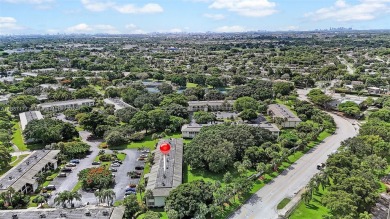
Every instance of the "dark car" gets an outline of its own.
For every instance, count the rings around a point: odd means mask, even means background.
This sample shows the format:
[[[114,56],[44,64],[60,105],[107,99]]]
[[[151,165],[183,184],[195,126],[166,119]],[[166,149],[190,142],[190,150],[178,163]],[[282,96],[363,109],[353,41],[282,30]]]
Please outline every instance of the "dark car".
[[[317,169],[319,170],[325,167],[325,163],[321,163],[317,165]]]
[[[70,168],[65,168],[61,169],[61,172],[72,172],[72,169]]]
[[[145,168],[142,166],[137,166],[136,165],[135,170],[143,170]]]
[[[92,161],[92,165],[100,165],[102,163],[98,161],[94,161],[93,163]]]
[[[137,179],[141,177],[142,176],[138,175],[134,174],[133,176],[132,174],[130,178],[135,179]]]
[[[49,191],[52,190],[56,190],[56,189],[55,185],[49,185],[45,187],[44,188],[44,189]]]
[[[80,160],[78,159],[74,159],[70,160],[70,164],[71,163],[79,164],[80,162]]]
[[[61,172],[63,173],[59,173],[58,176],[59,177],[66,177],[67,176],[65,172]]]
[[[136,189],[134,188],[128,188],[124,191],[126,192],[133,191],[131,192],[136,192]]]

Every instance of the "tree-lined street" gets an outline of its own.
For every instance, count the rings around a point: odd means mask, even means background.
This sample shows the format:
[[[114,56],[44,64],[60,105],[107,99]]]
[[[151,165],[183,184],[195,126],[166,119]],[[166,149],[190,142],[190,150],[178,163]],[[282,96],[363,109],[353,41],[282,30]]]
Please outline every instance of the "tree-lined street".
[[[286,197],[292,197],[302,188],[306,185],[314,174],[318,172],[316,167],[318,163],[326,162],[327,157],[337,149],[342,141],[357,134],[354,125],[347,120],[337,115],[331,114],[338,127],[335,134],[325,139],[324,142],[315,147],[303,156],[288,169],[283,172],[277,177],[252,196],[245,204],[229,217],[231,219],[273,219],[278,218],[276,207],[281,200]]]

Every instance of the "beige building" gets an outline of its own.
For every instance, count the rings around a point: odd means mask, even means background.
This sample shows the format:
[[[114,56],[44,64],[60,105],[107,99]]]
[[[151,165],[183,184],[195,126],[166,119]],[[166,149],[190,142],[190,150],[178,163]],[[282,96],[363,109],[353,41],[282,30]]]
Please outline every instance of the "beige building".
[[[150,173],[146,174],[144,178],[148,178],[146,190],[151,190],[153,193],[153,199],[147,199],[147,206],[152,207],[161,207],[165,206],[165,198],[169,195],[170,191],[179,186],[182,182],[183,172],[182,168],[183,164],[183,139],[173,139],[169,142],[171,146],[170,153],[166,157],[166,168],[164,172],[164,157],[162,153],[158,150],[155,151],[154,164],[151,169]],[[161,140],[158,145],[160,145],[168,140]]]
[[[25,194],[29,194],[33,192],[38,188],[37,175],[40,173],[56,169],[57,167],[57,157],[61,150],[36,150],[27,157],[21,161],[18,165],[9,170],[7,173],[0,177],[0,192],[5,192],[8,188],[12,187],[15,191],[19,191]]]
[[[209,126],[219,124],[223,124],[223,123],[203,124],[191,123],[193,124],[187,124],[183,125],[181,129],[182,135],[183,138],[192,139],[200,132],[201,128],[205,126]],[[280,131],[278,127],[274,124],[268,123],[262,123],[258,124],[245,124],[247,125],[255,127],[259,127],[267,130],[271,132],[271,134],[277,137],[279,136]]]
[[[76,100],[72,100],[53,102],[51,102],[43,103],[36,106],[43,111],[63,111],[67,109],[77,109],[83,106],[94,106],[95,102],[93,99],[74,99]]]
[[[233,108],[234,100],[221,100],[219,101],[189,101],[188,104],[188,110],[189,112],[204,111],[233,111]]]
[[[280,125],[285,128],[294,128],[301,122],[302,122],[300,118],[297,116],[290,110],[284,105],[278,104],[273,104],[269,105],[267,110],[267,114],[271,116],[274,122],[276,123],[278,119],[276,118],[280,118],[281,122],[281,124]]]

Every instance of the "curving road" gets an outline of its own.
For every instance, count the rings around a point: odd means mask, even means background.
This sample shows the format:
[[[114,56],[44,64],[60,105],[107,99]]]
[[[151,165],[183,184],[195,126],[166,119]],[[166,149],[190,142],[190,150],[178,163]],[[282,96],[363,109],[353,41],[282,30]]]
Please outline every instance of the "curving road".
[[[288,169],[283,172],[276,178],[261,189],[255,194],[239,209],[235,213],[228,218],[233,219],[274,219],[278,218],[276,207],[280,201],[286,197],[291,197],[307,184],[314,174],[318,172],[316,168],[317,164],[326,161],[329,155],[339,147],[341,142],[348,138],[356,135],[358,127],[354,127],[351,122],[339,116],[332,114],[330,114],[334,119],[337,125],[337,129],[335,134],[325,139],[324,142],[318,145],[303,156]]]

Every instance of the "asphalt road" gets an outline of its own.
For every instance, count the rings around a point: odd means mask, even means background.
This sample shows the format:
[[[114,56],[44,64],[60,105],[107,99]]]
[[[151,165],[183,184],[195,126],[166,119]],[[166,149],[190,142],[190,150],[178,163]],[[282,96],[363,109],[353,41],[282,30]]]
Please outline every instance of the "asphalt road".
[[[276,219],[278,216],[276,207],[281,200],[287,197],[291,197],[307,184],[309,181],[318,171],[316,167],[318,163],[325,162],[330,154],[336,150],[344,140],[357,134],[356,128],[347,120],[339,116],[331,114],[337,125],[336,134],[325,139],[324,142],[318,145],[303,156],[288,169],[283,172],[277,177],[266,185],[250,198],[246,204],[245,204],[231,216],[228,218],[235,219]]]

